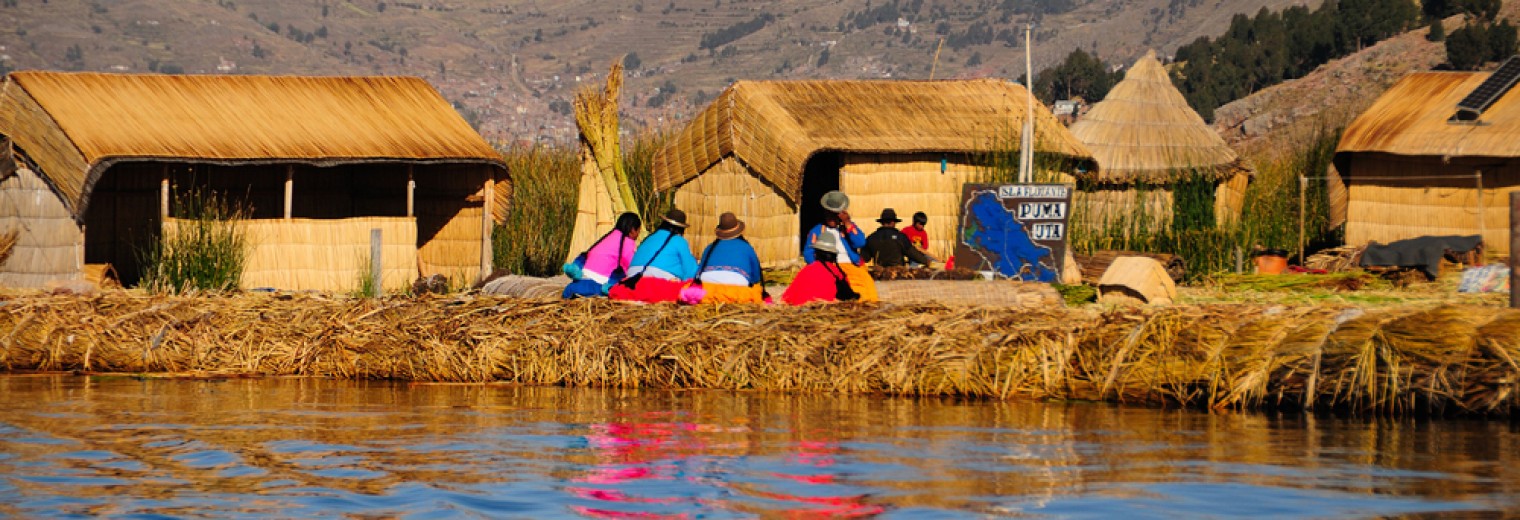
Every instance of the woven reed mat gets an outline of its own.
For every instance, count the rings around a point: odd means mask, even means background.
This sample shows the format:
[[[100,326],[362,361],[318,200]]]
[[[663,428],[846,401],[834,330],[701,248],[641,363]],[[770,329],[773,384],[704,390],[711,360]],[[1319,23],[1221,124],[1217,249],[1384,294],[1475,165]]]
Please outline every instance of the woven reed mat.
[[[1065,305],[1059,293],[1049,284],[1000,280],[993,281],[900,280],[896,281],[880,281],[876,283],[881,302],[895,303],[935,303],[949,305],[977,305],[1001,307],[1061,307]]]
[[[559,298],[570,279],[562,276],[549,278],[543,278],[513,275],[508,275],[490,281],[481,288],[483,294],[502,296],[526,298]]]

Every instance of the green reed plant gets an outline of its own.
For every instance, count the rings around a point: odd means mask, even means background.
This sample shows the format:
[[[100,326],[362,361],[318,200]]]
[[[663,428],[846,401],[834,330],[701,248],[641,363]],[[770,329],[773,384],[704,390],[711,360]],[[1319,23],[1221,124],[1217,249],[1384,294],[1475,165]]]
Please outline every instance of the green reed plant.
[[[570,244],[577,211],[580,170],[580,160],[573,148],[538,145],[509,147],[501,150],[513,183],[513,199],[505,222],[494,230],[492,239],[494,266],[512,273],[535,276],[550,276],[559,273]]]
[[[580,158],[573,147],[535,145],[507,147],[499,150],[505,158],[513,182],[514,192],[507,221],[493,232],[493,260],[496,267],[513,273],[534,276],[551,276],[559,273],[568,253],[578,209],[581,168]],[[664,132],[650,132],[633,135],[624,148],[624,166],[636,201],[649,229],[671,205],[673,194],[654,189],[653,170],[654,156],[668,142],[669,134]]]
[[[250,214],[245,206],[215,191],[196,187],[175,196],[171,202],[176,224],[154,237],[146,248],[137,254],[144,268],[141,286],[155,293],[219,292],[237,290],[251,248],[239,223]]]

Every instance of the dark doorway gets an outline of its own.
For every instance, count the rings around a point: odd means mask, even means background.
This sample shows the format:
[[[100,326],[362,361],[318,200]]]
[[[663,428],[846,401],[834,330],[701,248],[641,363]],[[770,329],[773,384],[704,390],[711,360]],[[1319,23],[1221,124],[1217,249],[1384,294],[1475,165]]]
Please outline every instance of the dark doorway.
[[[824,194],[830,191],[840,189],[840,170],[842,166],[842,154],[838,152],[820,152],[813,155],[806,164],[802,180],[801,196],[798,202],[799,210],[799,244],[805,241],[806,235],[813,227],[822,222],[824,214],[820,201]]]

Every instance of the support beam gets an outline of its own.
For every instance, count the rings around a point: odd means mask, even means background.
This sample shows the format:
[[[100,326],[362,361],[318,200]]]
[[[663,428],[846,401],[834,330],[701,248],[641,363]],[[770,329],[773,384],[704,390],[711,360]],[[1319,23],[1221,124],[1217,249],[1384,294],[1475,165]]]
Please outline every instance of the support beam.
[[[371,233],[370,262],[370,274],[373,293],[367,296],[373,297],[379,297],[385,294],[383,283],[383,268],[382,253],[383,249],[382,230],[379,228],[372,228]]]
[[[493,269],[492,234],[494,223],[493,213],[494,199],[494,171],[488,174],[483,186],[481,233],[480,270],[479,281],[484,281],[491,273]]]
[[[283,218],[287,220],[292,218],[293,181],[293,175],[294,165],[287,166],[285,185],[284,185]]]
[[[160,211],[161,223],[168,220],[170,208],[170,183],[168,167],[164,166],[160,186]]]
[[[406,217],[415,217],[415,196],[416,184],[414,176],[414,165],[408,165],[408,172],[406,198]]]

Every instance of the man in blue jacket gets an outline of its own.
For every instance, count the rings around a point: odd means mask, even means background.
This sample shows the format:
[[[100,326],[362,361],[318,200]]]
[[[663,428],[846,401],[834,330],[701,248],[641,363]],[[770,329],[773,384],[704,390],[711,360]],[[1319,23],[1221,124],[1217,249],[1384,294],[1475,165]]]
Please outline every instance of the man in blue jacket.
[[[862,265],[858,250],[866,245],[866,235],[852,222],[848,213],[849,199],[844,193],[834,190],[825,194],[819,202],[827,212],[822,222],[809,231],[802,247],[802,255],[805,263],[812,263],[814,259],[814,245],[821,233],[834,233],[846,251],[840,254],[840,260],[844,261],[848,256],[848,262],[855,265]]]

